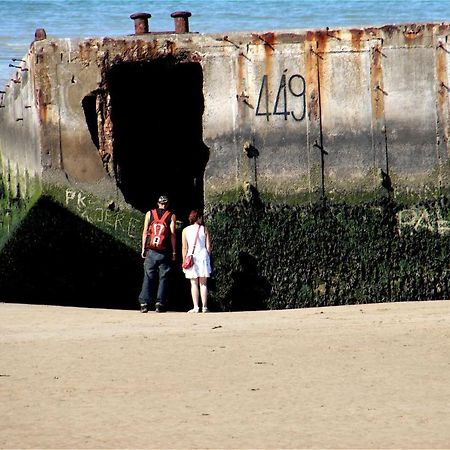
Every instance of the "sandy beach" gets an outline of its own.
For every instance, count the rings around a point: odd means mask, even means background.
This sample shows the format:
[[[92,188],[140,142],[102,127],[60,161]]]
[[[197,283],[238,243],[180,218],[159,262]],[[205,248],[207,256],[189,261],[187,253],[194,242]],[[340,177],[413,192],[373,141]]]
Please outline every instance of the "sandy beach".
[[[1,449],[18,448],[156,448],[160,449],[211,448],[278,448],[450,448],[450,301],[365,305],[278,311],[197,314],[173,313],[140,313],[136,311],[74,308],[0,303],[0,445]]]

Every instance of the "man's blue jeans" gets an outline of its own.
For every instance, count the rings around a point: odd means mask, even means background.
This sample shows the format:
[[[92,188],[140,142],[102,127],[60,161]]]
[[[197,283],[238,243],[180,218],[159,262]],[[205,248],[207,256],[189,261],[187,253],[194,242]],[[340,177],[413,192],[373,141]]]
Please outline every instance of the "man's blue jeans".
[[[169,274],[171,267],[171,261],[169,255],[156,252],[152,250],[148,250],[144,263],[144,275],[142,287],[139,299],[140,304],[149,304],[156,290],[156,286],[158,286],[157,293],[156,302],[165,305],[166,301],[167,289]]]

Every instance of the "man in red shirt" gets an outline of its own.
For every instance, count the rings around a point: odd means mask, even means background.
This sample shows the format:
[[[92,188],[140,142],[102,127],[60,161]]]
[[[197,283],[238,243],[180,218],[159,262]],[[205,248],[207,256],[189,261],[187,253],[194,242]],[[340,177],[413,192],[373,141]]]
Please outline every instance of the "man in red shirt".
[[[167,196],[161,195],[158,200],[157,208],[147,212],[145,216],[142,237],[142,249],[141,254],[144,259],[144,277],[141,292],[139,296],[140,309],[142,313],[147,313],[149,304],[157,288],[155,307],[155,312],[162,312],[166,311],[167,305],[167,285],[172,261],[176,260],[176,236],[175,232],[176,220],[176,216],[168,208],[169,201]]]

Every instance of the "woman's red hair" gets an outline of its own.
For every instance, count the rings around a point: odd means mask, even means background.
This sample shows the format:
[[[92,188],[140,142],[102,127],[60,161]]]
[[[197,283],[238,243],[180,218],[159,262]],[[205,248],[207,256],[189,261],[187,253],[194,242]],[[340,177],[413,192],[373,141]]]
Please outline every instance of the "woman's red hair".
[[[197,222],[200,223],[202,223],[202,218],[198,210],[192,210],[189,215],[188,219],[190,224],[193,224]]]

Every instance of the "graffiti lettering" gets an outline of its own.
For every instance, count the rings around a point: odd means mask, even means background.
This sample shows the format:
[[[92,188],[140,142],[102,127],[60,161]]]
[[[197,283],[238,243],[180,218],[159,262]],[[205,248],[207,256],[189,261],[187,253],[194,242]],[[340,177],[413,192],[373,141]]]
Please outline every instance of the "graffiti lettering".
[[[128,223],[128,227],[127,232],[128,230],[128,236],[132,238],[136,237],[136,233],[137,231],[136,229],[138,222],[136,219],[131,218]]]
[[[115,230],[115,232],[126,233],[131,238],[136,238],[139,234],[139,221],[132,217],[128,217],[124,214],[117,211],[112,211],[106,208],[101,207],[95,202],[91,204],[92,201],[82,192],[67,189],[65,193],[65,202],[66,206],[72,207],[81,213],[81,217],[89,223],[94,225],[97,224],[101,224]]]
[[[450,232],[450,220],[446,220],[442,218],[441,211],[437,210],[433,211],[429,211],[425,209],[418,209],[414,208],[403,210],[397,213],[397,220],[400,233],[403,229],[409,228],[416,231],[425,230],[432,232],[436,232],[440,234],[446,234]]]
[[[115,219],[114,225],[114,229],[116,230],[119,229],[123,229],[123,222],[122,224],[123,219],[124,218],[119,215],[117,215]]]
[[[69,202],[75,199],[76,195],[76,192],[67,189],[65,195],[65,202],[66,206],[69,205]]]
[[[110,213],[111,213],[111,211],[107,209],[105,209],[104,212],[104,223],[109,226],[113,226],[113,224],[112,223],[108,221]]]
[[[86,208],[86,202],[85,204],[86,196],[82,192],[78,192],[67,189],[66,188],[65,199],[65,203],[67,207],[71,202],[76,201],[77,205],[77,208],[80,209]]]
[[[83,196],[80,191],[78,194],[77,200],[77,204],[78,208],[85,208],[86,206],[85,202],[84,201],[86,196]]]
[[[306,108],[305,90],[306,86],[305,79],[299,74],[291,75],[287,81],[286,73],[283,73],[280,80],[273,108],[270,112],[269,107],[271,103],[269,88],[269,84],[268,75],[264,75],[262,79],[255,115],[258,116],[265,116],[267,121],[269,121],[270,116],[283,116],[286,121],[290,115],[296,121],[301,121],[305,118]],[[296,107],[289,111],[288,104],[292,100],[290,97],[298,98]]]

